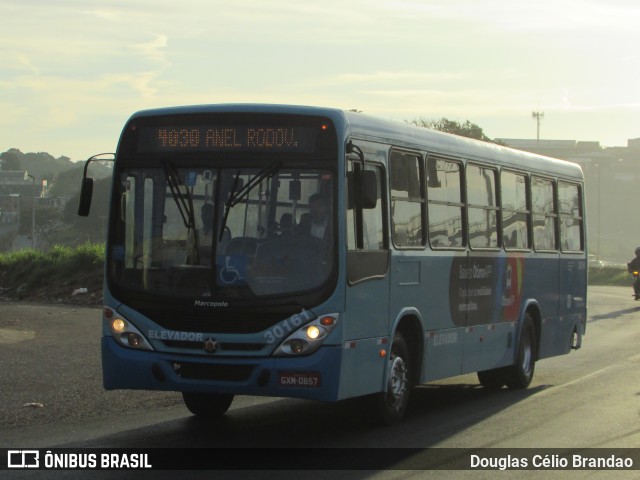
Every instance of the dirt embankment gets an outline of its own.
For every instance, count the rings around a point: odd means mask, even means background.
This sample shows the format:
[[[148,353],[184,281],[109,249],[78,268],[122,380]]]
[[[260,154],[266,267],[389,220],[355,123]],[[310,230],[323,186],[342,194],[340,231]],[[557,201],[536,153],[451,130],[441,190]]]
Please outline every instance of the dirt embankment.
[[[103,284],[102,272],[78,272],[63,280],[42,281],[35,285],[30,285],[25,283],[13,282],[7,280],[8,275],[3,275],[4,272],[0,272],[0,301],[20,301],[37,303],[85,305],[90,306],[103,304],[103,294],[102,290]]]

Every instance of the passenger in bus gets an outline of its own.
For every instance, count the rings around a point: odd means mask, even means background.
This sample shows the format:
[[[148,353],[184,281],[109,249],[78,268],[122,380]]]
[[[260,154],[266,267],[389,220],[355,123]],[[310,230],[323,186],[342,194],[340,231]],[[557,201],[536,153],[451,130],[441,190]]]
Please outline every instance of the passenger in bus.
[[[290,213],[283,213],[280,220],[279,226],[280,236],[291,236],[294,226],[293,219],[293,215]]]
[[[331,226],[328,213],[329,209],[325,198],[319,193],[309,196],[309,214],[303,214],[300,220],[299,232],[308,235],[325,240],[330,240],[331,236]]]

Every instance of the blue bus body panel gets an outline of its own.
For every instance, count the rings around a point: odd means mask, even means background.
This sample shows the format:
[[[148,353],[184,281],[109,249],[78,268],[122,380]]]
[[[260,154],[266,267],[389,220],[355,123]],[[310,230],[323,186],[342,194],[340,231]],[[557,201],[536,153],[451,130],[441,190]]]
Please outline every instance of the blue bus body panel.
[[[421,380],[425,382],[461,374],[513,365],[521,326],[527,309],[536,313],[536,321],[539,328],[538,359],[569,353],[574,332],[583,334],[586,321],[586,261],[582,255],[564,256],[560,262],[558,253],[543,254],[525,253],[508,254],[501,252],[467,255],[463,253],[453,256],[436,253],[408,260],[408,255],[393,257],[392,272],[402,271],[399,262],[420,264],[420,273],[415,282],[406,282],[404,275],[397,275],[391,298],[392,312],[411,304],[421,315],[426,330]],[[492,273],[479,281],[472,276],[484,272]]]
[[[370,338],[346,342],[343,352],[341,370],[340,399],[344,399],[379,392],[383,389],[384,369],[387,358],[380,355],[380,349],[389,350],[389,341],[387,337],[380,338]]]

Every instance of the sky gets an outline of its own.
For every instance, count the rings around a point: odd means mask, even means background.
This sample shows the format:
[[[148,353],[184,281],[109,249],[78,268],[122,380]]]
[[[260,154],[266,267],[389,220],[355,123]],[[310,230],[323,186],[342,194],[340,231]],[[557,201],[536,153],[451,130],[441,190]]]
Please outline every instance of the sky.
[[[315,105],[359,110],[370,115],[400,121],[441,118],[478,124],[490,138],[536,138],[536,123],[531,112],[544,112],[540,125],[540,138],[597,141],[604,146],[627,146],[627,139],[640,137],[640,3],[636,0],[326,0],[315,2],[300,0],[115,0],[104,2],[85,0],[1,0],[0,13],[0,152],[13,148],[81,160],[99,152],[114,152],[122,127],[131,114],[141,109],[180,105],[249,102]]]

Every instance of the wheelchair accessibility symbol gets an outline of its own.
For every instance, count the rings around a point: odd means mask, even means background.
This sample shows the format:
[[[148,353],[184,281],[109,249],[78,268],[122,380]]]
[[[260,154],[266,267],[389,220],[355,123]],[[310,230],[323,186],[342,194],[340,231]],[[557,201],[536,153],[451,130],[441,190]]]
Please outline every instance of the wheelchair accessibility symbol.
[[[243,285],[245,282],[247,263],[247,257],[244,255],[228,255],[226,256],[219,256],[217,260],[218,278],[221,284],[226,286]]]

